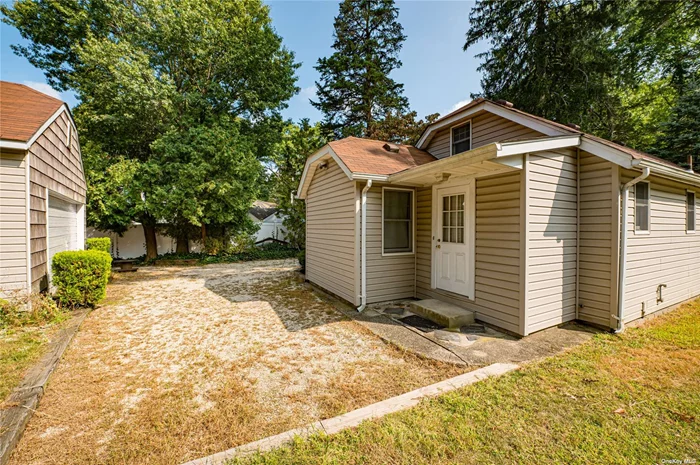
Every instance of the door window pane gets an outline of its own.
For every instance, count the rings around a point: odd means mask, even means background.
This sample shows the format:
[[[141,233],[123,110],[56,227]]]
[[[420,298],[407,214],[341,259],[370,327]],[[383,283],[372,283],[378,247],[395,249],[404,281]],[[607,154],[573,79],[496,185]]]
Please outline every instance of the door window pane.
[[[464,219],[465,197],[463,193],[458,195],[451,195],[443,197],[442,225],[443,229],[442,242],[460,243],[464,243]]]

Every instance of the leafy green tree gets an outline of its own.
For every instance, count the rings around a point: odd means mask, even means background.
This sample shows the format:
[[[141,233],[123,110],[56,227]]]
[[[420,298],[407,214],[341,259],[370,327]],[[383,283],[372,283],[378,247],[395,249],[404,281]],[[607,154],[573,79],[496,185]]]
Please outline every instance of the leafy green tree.
[[[340,5],[339,13],[334,22],[334,53],[330,56],[319,59],[315,68],[320,74],[320,80],[316,82],[318,100],[310,103],[324,114],[323,127],[326,134],[332,134],[337,138],[349,136],[372,137],[377,123],[387,114],[404,114],[408,108],[407,98],[403,94],[403,85],[390,78],[390,73],[401,66],[399,53],[406,37],[398,20],[398,9],[392,0],[344,0]]]
[[[296,194],[307,157],[320,148],[326,143],[320,124],[311,125],[308,119],[302,119],[299,124],[288,123],[282,134],[282,139],[272,152],[271,178],[273,182],[273,190],[272,197],[278,206],[280,214],[285,216],[283,223],[287,231],[287,241],[294,247],[302,250],[305,246],[305,202],[291,199]]]
[[[160,221],[221,220],[220,206],[215,205],[213,193],[234,189],[224,181],[226,175],[242,174],[241,182],[249,181],[249,173],[256,172],[250,155],[263,159],[278,135],[270,129],[280,122],[279,111],[296,91],[294,55],[282,46],[281,40],[272,27],[268,8],[258,0],[201,1],[197,0],[20,0],[12,5],[0,7],[5,22],[14,26],[32,43],[26,47],[15,47],[15,51],[43,70],[54,87],[74,90],[81,102],[79,106],[81,139],[84,145],[89,142],[110,162],[126,161],[138,166],[128,190],[132,194],[130,208],[113,213],[103,210],[101,214],[116,218],[129,211],[144,227],[148,258],[155,258],[155,226]],[[181,141],[222,143],[222,120],[225,128],[237,128],[233,147],[243,147],[243,154],[228,155],[228,160],[243,166],[217,171],[212,159],[201,157],[176,164],[179,174],[161,164],[175,156],[189,157]],[[208,187],[211,196],[194,197],[176,209],[170,204],[182,201],[181,193],[194,191],[192,172],[219,174]],[[108,186],[100,191],[107,196],[121,191],[125,186]],[[94,182],[113,182],[116,178],[97,175],[92,178]],[[243,217],[248,213],[238,206],[232,210]],[[120,202],[102,200],[105,209]],[[226,218],[233,223],[243,223],[242,219]],[[95,214],[93,224],[100,224]],[[103,163],[94,163],[101,170]]]
[[[657,153],[663,157],[678,164],[686,164],[689,157],[697,157],[700,152],[700,81],[688,83],[688,90],[678,101],[672,110],[668,121],[663,124],[662,129],[663,133],[660,138]]]

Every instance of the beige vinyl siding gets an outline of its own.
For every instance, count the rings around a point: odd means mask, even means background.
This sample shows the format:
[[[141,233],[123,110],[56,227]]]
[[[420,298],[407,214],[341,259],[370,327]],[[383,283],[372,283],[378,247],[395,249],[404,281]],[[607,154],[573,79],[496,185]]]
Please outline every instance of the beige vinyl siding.
[[[613,178],[618,166],[586,152],[580,152],[580,203],[579,286],[579,319],[606,327],[610,327],[610,316],[616,306],[614,281],[616,280],[616,261],[614,257],[618,252],[617,247],[613,240],[616,231],[613,227],[618,217],[613,206],[619,194],[617,184]]]
[[[484,112],[472,118],[472,148],[477,148],[495,142],[507,140],[541,136],[542,134],[529,128],[496,115]],[[426,149],[430,153],[437,158],[444,158],[450,156],[450,128],[446,128],[437,132],[431,140]],[[452,126],[462,124],[459,121]]]
[[[25,154],[3,153],[0,156],[0,295],[9,291],[17,289],[26,289],[27,283],[26,195],[26,158]]]
[[[355,243],[355,218],[356,214],[355,185],[334,161],[329,160],[327,170],[316,170],[311,181],[306,201],[306,278],[313,283],[356,305],[359,292],[355,287],[356,278]]]
[[[563,150],[555,152],[541,152],[529,155],[528,168],[528,226],[529,230],[528,257],[526,332],[529,333],[575,319],[577,215],[577,178],[576,155],[574,151]]]
[[[30,159],[31,256],[32,290],[37,291],[47,287],[48,262],[47,250],[46,188],[79,204],[85,203],[86,186],[76,132],[70,125],[68,114],[64,112],[39,136],[29,149]],[[68,144],[68,134],[71,130],[70,144]]]
[[[415,293],[414,285],[415,281],[415,255],[390,255],[382,256],[382,187],[374,185],[367,193],[367,236],[366,240],[367,250],[366,260],[367,270],[367,302],[372,303],[413,297]],[[360,184],[357,189],[361,191],[365,184]]]
[[[700,233],[690,234],[686,233],[686,188],[700,193],[699,189],[653,176],[649,177],[651,191],[650,233],[645,235],[634,233],[634,188],[630,189],[627,230],[628,238],[626,284],[625,282],[624,313],[626,322],[642,317],[642,304],[646,315],[670,306],[700,294]],[[620,182],[624,183],[637,176],[638,172],[623,170]],[[668,285],[662,292],[664,301],[657,304],[657,287],[660,283]]]
[[[476,179],[475,299],[470,300],[463,296],[438,289],[431,289],[432,231],[432,188],[417,189],[417,216],[416,297],[421,298],[437,298],[475,311],[478,319],[519,334],[520,310],[520,172]]]

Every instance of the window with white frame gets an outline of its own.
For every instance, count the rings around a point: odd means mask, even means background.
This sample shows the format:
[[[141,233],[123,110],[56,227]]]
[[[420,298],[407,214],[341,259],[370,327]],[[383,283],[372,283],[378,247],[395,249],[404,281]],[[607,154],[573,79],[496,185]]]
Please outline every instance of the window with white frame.
[[[458,154],[471,149],[471,122],[451,128],[451,155]]]
[[[686,217],[687,221],[687,232],[695,232],[696,228],[696,199],[695,192],[691,191],[687,191],[686,196],[686,207],[687,213]]]
[[[635,185],[635,232],[642,233],[649,232],[650,228],[650,186],[648,182],[640,182]]]
[[[382,226],[383,232],[383,254],[413,253],[413,218],[414,214],[413,209],[413,190],[402,190],[385,188],[383,191],[383,222]]]

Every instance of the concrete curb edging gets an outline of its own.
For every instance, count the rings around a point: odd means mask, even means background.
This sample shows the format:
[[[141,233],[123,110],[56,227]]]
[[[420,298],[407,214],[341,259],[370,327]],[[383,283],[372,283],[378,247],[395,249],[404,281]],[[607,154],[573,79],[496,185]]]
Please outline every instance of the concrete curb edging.
[[[11,407],[0,410],[0,465],[6,465],[14,448],[21,438],[27,424],[34,413],[44,392],[49,377],[58,364],[61,358],[83,321],[90,312],[86,308],[76,312],[66,326],[61,330],[50,344],[47,351],[33,367],[27,373],[20,384],[12,393],[6,403]]]
[[[289,443],[296,437],[304,438],[316,433],[334,434],[349,428],[355,427],[365,420],[380,418],[388,414],[408,409],[415,406],[423,399],[427,397],[433,397],[466,386],[473,384],[489,377],[498,376],[519,368],[518,364],[496,363],[491,365],[382,401],[347,413],[336,417],[316,422],[306,426],[288,431],[208,456],[190,461],[181,465],[222,465],[226,460],[259,452],[266,452]]]

